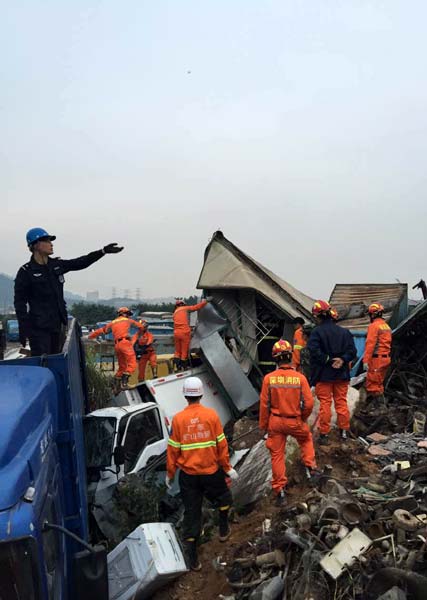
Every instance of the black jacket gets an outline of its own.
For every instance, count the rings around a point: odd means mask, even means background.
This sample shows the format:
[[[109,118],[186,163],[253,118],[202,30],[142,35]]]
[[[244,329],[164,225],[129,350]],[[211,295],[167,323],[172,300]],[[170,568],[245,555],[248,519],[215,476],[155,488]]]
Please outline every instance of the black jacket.
[[[104,255],[103,250],[99,250],[75,259],[65,260],[58,258],[49,258],[46,265],[39,265],[33,258],[20,268],[15,279],[15,289],[14,302],[17,319],[19,323],[20,334],[28,337],[31,331],[35,329],[42,329],[50,331],[60,330],[61,324],[67,324],[67,311],[63,293],[64,273],[85,269],[98,260]]]
[[[311,334],[307,346],[310,353],[310,361],[311,373],[310,384],[314,385],[319,382],[331,382],[350,379],[349,368],[349,363],[356,358],[357,353],[352,334],[346,329],[338,325],[333,320],[326,320],[314,329]],[[332,358],[341,358],[344,362],[343,366],[339,369],[332,368]]]

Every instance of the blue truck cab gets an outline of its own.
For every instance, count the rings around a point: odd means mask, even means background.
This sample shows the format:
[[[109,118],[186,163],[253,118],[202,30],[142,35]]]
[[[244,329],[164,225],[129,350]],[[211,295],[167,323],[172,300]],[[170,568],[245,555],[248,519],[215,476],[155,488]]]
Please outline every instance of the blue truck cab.
[[[70,600],[88,598],[108,599],[105,549],[89,547],[84,445],[82,420],[87,405],[84,356],[75,320],[71,325],[62,353],[57,355],[0,361],[0,598],[7,600]],[[89,572],[90,584],[84,581]],[[96,578],[99,582],[93,587]]]

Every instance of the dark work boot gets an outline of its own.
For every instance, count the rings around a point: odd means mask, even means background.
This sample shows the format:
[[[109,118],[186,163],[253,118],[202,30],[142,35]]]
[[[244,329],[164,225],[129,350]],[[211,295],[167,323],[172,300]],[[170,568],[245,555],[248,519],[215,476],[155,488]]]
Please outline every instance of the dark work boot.
[[[153,367],[152,366],[152,371],[153,379],[156,379],[158,375],[157,374],[157,366]]]
[[[201,570],[202,566],[198,559],[197,546],[197,542],[193,539],[185,540],[184,545],[184,550],[188,565],[191,570],[196,571]]]
[[[186,370],[188,369],[188,364],[189,364],[188,360],[182,360],[181,363],[181,370],[185,371]]]
[[[275,501],[275,505],[281,507],[285,506],[287,502],[286,492],[283,488],[276,496]]]
[[[121,380],[121,388],[122,390],[126,390],[129,389],[129,381],[130,375],[128,374],[123,374]]]
[[[181,361],[179,358],[175,357],[174,356],[173,363],[173,368],[174,372],[178,372],[180,369]]]
[[[329,438],[328,434],[320,434],[319,437],[319,444],[322,445],[329,445]]]
[[[305,470],[307,479],[310,485],[312,486],[316,486],[320,481],[321,476],[322,474],[318,469],[305,466]]]
[[[340,430],[340,437],[343,441],[347,441],[349,439],[349,435],[347,430],[341,429]]]
[[[231,531],[228,519],[228,515],[229,511],[228,509],[224,510],[219,510],[219,541],[224,542],[231,536]]]

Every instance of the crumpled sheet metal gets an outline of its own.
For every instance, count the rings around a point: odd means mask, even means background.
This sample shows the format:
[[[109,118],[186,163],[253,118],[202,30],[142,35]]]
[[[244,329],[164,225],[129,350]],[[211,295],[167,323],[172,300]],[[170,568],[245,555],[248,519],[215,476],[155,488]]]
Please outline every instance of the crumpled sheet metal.
[[[203,354],[205,361],[216,375],[223,388],[238,412],[243,412],[258,402],[259,398],[258,394],[245,374],[239,364],[228,349],[225,343],[217,331],[210,336],[205,338],[200,341],[200,348]]]
[[[196,349],[200,348],[201,342],[204,339],[215,333],[220,331],[227,327],[227,320],[219,314],[212,303],[208,303],[205,307],[198,311],[198,318],[196,327],[192,333],[191,348]]]
[[[238,506],[242,507],[254,503],[269,492],[271,488],[271,465],[270,454],[265,445],[265,440],[259,440],[251,449],[245,458],[243,464],[238,468],[239,478],[233,482],[232,490],[234,503]]]

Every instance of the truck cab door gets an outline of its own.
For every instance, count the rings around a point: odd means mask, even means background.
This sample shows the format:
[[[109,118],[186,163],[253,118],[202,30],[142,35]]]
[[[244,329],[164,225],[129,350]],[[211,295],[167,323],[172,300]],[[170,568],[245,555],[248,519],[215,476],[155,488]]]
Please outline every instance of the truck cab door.
[[[151,408],[134,413],[126,420],[124,432],[121,437],[119,427],[119,442],[123,449],[124,463],[124,474],[138,472],[146,466],[151,456],[157,456],[161,454],[166,450],[167,444],[167,432],[165,428],[162,424],[161,416],[157,407],[151,407]]]

